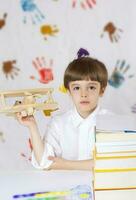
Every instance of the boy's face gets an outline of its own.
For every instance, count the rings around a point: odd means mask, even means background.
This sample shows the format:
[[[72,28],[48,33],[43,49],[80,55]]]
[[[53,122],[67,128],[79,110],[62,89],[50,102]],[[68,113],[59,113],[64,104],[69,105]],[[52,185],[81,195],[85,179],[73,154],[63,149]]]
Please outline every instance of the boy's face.
[[[93,112],[97,105],[99,98],[99,97],[103,95],[104,89],[102,92],[101,90],[100,83],[96,81],[90,81],[92,80],[86,81],[87,80],[82,80],[80,81],[73,81],[69,83],[69,92],[72,98],[73,102],[74,103],[79,114],[84,118],[85,118],[92,112]]]

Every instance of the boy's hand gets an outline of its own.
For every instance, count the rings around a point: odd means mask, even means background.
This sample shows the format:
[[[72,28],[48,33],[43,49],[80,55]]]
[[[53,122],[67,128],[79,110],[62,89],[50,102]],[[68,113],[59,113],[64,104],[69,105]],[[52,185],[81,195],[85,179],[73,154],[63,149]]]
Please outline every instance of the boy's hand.
[[[35,119],[33,115],[29,116],[22,116],[22,114],[21,113],[17,113],[16,116],[16,118],[19,122],[21,124],[28,127],[35,125],[36,123]]]
[[[66,169],[67,167],[68,161],[65,159],[58,157],[49,156],[48,159],[53,161],[52,165],[48,168],[48,170],[52,169],[57,170],[62,169]]]
[[[94,167],[94,161],[92,159],[86,160],[68,160],[58,157],[49,156],[48,159],[53,161],[53,163],[51,165],[47,170],[52,170],[50,169],[57,170],[89,170],[89,171],[93,169]]]

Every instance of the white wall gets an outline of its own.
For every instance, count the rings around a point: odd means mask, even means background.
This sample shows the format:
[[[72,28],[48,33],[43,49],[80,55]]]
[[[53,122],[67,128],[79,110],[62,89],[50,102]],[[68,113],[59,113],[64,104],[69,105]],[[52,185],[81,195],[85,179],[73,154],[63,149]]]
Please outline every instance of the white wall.
[[[84,48],[88,50],[91,56],[99,59],[105,63],[109,72],[109,79],[116,65],[117,60],[120,60],[119,67],[121,66],[121,62],[125,60],[124,66],[117,73],[124,77],[124,82],[119,86],[115,80],[115,83],[120,87],[116,88],[109,84],[106,92],[101,102],[104,107],[120,114],[133,115],[135,118],[135,113],[132,113],[131,107],[136,104],[136,77],[135,73],[136,69],[135,59],[136,45],[136,26],[135,22],[136,14],[135,10],[136,4],[136,0],[96,0],[96,5],[90,0],[92,4],[92,8],[87,7],[83,9],[79,2],[85,3],[85,0],[77,0],[76,6],[72,8],[72,0],[60,0],[56,1],[50,0],[25,0],[24,2],[28,4],[33,3],[36,8],[30,12],[30,6],[26,13],[21,6],[22,1],[6,0],[4,1],[0,0],[0,90],[8,90],[29,88],[50,87],[54,87],[54,98],[59,104],[60,108],[59,112],[63,112],[64,110],[69,108],[71,104],[67,95],[60,92],[59,87],[63,82],[63,74],[66,67],[69,62],[74,59],[79,48]],[[28,169],[32,167],[28,160],[30,155],[30,151],[28,143],[29,135],[27,129],[16,122],[15,118],[0,115],[0,169]],[[54,80],[46,84],[39,82],[40,75],[31,62],[37,57],[41,58],[44,57],[46,61],[46,65],[42,64],[43,69],[50,68],[53,72]],[[117,42],[110,40],[108,32],[103,32],[104,26],[110,22],[114,23],[115,31],[111,36],[114,38],[119,38]],[[49,120],[40,112],[35,114],[39,124],[40,129],[43,135],[45,124]],[[44,25],[49,25],[55,30],[59,30],[53,35],[41,35],[40,28]],[[4,75],[3,68],[4,62],[16,60],[12,65],[11,71],[7,74],[8,78]],[[5,19],[5,24],[3,24],[4,13],[8,13]],[[53,58],[53,66],[48,65]],[[20,70],[16,76],[16,67]],[[30,79],[30,76],[35,76],[34,80]],[[128,71],[124,72],[129,63]],[[21,153],[25,153],[25,157],[21,156]],[[23,22],[25,16],[26,18],[26,23]],[[13,73],[14,79],[10,78]],[[41,18],[39,13],[45,17]],[[130,79],[129,75],[134,75]],[[40,12],[35,9],[38,8]],[[35,17],[38,16],[39,20]]]

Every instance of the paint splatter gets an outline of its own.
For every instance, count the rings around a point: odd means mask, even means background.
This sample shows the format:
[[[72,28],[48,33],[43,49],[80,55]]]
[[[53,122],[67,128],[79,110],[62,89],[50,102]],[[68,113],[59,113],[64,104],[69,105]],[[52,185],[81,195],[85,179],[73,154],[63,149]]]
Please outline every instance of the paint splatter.
[[[65,94],[66,92],[67,94],[67,90],[63,84],[61,86],[60,84],[59,91]]]
[[[46,117],[50,117],[52,114],[52,112],[59,110],[57,109],[50,109],[48,110],[43,110],[43,112]]]
[[[31,160],[31,156],[32,155],[28,156],[24,153],[22,152],[20,153],[21,157],[23,157],[25,160],[30,162]],[[30,137],[28,140],[28,146],[30,151],[30,155],[33,149]]]
[[[78,58],[87,56],[91,55],[89,53],[86,49],[82,48],[80,48],[77,53],[77,56]]]
[[[0,131],[0,140],[3,144],[5,141],[5,140],[3,132]]]
[[[44,39],[47,40],[47,37],[50,36],[55,36],[57,32],[58,34],[59,30],[55,24],[54,26],[48,25],[42,25],[40,29],[41,34],[44,35]]]

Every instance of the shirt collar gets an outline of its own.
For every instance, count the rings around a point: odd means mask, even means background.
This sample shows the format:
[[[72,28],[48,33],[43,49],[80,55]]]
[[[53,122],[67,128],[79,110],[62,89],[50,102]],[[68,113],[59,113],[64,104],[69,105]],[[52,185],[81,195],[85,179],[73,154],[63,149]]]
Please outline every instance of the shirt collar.
[[[72,120],[75,127],[81,126],[79,125],[83,123],[83,122],[88,123],[90,124],[92,121],[96,120],[96,115],[100,109],[98,105],[95,110],[86,118],[85,119],[81,117],[79,113],[77,111],[76,107],[73,108],[72,113]]]

